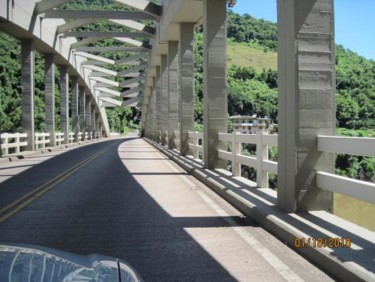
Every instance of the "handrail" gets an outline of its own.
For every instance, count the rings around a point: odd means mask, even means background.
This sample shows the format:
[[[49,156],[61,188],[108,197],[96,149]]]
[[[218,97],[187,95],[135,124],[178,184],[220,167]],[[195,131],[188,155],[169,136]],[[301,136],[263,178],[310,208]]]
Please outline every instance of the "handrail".
[[[27,141],[21,140],[27,138],[27,134],[25,133],[3,133],[0,135],[1,141],[1,145],[2,155],[6,156],[20,153],[21,152],[21,148],[26,146],[28,145]],[[14,153],[9,153],[9,149],[14,149]]]
[[[35,150],[42,149],[46,148],[46,145],[50,143],[50,138],[49,140],[50,134],[51,133],[35,133]]]
[[[371,203],[375,203],[375,184],[366,181],[358,180],[321,171],[316,171],[316,176],[317,186],[321,189],[342,194]],[[375,138],[354,137],[338,136],[333,136],[317,135],[317,147],[319,151],[354,155],[374,157],[375,155]]]

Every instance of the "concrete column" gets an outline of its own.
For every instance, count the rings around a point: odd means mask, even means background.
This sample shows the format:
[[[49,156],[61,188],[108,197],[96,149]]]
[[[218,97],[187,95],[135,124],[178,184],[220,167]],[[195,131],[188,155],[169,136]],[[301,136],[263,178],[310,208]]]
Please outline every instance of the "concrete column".
[[[85,109],[85,115],[86,113],[85,120],[85,129],[88,134],[92,131],[91,126],[91,97],[86,97]],[[91,139],[89,135],[88,139]]]
[[[79,106],[78,102],[79,92],[78,77],[72,77],[72,100],[71,104],[72,110],[71,108],[72,122],[72,130],[74,133],[74,142],[78,142],[79,124],[79,116],[78,114]]]
[[[100,127],[99,114],[96,114],[95,119],[95,126],[98,137],[99,139],[100,135]]]
[[[92,138],[95,139],[96,127],[96,113],[95,104],[94,106],[92,102],[91,105],[91,126]]]
[[[226,16],[226,0],[204,0],[203,18],[204,32],[203,59],[204,63],[203,68],[204,96],[204,124],[203,147],[203,159],[205,168],[211,169],[218,168],[226,168],[228,162],[218,159],[218,149],[221,148],[225,149],[225,144],[220,145],[218,139],[218,132],[227,132],[227,61]]]
[[[82,134],[83,140],[86,140],[85,133],[85,125],[86,127],[85,120],[86,116],[85,111],[85,102],[86,104],[85,98],[86,100],[85,92],[85,88],[84,86],[80,86],[79,89],[79,122],[80,120],[79,131],[83,133]]]
[[[178,81],[179,85],[178,87],[179,91],[179,122],[180,126],[179,130],[180,134],[180,146],[179,151],[182,156],[189,154],[189,141],[188,132],[194,130],[194,93],[195,89],[194,82],[194,55],[193,51],[194,29],[194,25],[189,23],[180,24],[179,58],[178,62],[179,66],[179,71],[178,73],[179,77]]]
[[[167,55],[161,55],[161,127],[162,135],[161,133],[162,138],[161,143],[163,146],[167,146],[168,134],[168,98],[169,98],[168,91],[169,84],[168,81],[168,59]]]
[[[22,39],[21,42],[21,70],[22,92],[22,99],[21,103],[22,115],[22,124],[23,132],[27,133],[27,144],[26,150],[34,150],[35,146],[35,136],[34,113],[34,79],[35,59],[35,55],[34,44],[32,40],[28,39]]]
[[[61,132],[64,133],[64,143],[67,144],[69,143],[69,76],[67,70],[67,66],[60,66],[60,108]]]
[[[56,133],[55,126],[55,76],[54,55],[52,54],[44,54],[45,60],[45,112],[46,132],[50,134],[50,142],[49,146],[55,146],[55,131]]]
[[[334,158],[332,154],[318,152],[316,138],[318,134],[335,135],[335,61],[333,0],[278,0],[278,7],[278,70],[279,100],[278,121],[279,125],[278,142],[279,153],[278,160],[278,205],[290,212],[298,210],[332,209],[332,194],[316,189],[315,176],[315,169],[331,172],[334,172]]]
[[[155,109],[156,116],[155,139],[156,142],[161,143],[160,133],[161,131],[161,117],[162,113],[161,109],[162,105],[161,100],[161,70],[160,66],[156,66],[156,75],[155,82],[154,82],[156,86],[155,99]]]
[[[178,90],[178,41],[168,41],[168,74],[169,88],[168,92],[169,98],[168,97],[169,106],[168,104],[169,109],[168,122],[168,145],[169,149],[175,149],[176,147],[175,140],[176,136],[175,135],[175,131],[178,130],[178,107],[179,103]]]

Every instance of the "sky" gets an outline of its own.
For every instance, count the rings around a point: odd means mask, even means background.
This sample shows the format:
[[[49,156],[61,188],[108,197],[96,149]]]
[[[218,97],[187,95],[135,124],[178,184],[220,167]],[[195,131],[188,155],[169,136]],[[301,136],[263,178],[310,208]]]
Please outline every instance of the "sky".
[[[335,12],[335,39],[337,44],[340,44],[364,57],[375,60],[375,0],[334,0]],[[233,10],[235,12],[241,14],[247,13],[256,18],[260,18],[275,22],[277,21],[276,0],[238,0]]]

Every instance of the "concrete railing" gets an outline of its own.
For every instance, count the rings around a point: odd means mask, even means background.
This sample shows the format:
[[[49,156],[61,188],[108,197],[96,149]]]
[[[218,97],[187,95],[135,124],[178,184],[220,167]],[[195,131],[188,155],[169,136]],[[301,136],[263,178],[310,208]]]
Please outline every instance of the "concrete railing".
[[[58,133],[55,133],[55,145],[57,146],[61,146],[64,142],[64,133],[60,132],[56,132]]]
[[[193,132],[191,131],[188,133],[189,137],[189,148],[193,153],[194,158],[203,160],[203,133],[197,132]]]
[[[277,135],[270,135],[266,133],[260,132],[256,134],[243,134],[234,132],[232,133],[219,133],[219,140],[222,142],[230,142],[232,145],[232,149],[230,153],[228,150],[219,150],[218,155],[220,159],[227,160],[232,162],[232,172],[233,176],[241,176],[241,165],[245,165],[256,169],[257,173],[257,185],[260,187],[268,187],[268,173],[277,174],[277,162],[268,160],[268,146],[277,146]],[[249,156],[242,154],[242,144],[256,144],[256,156]]]
[[[50,133],[35,133],[35,150],[42,149],[46,148],[46,147],[50,142]]]
[[[368,182],[349,178],[321,171],[317,171],[317,179],[316,177],[317,186],[321,189],[342,194],[367,202],[375,204],[375,184]],[[375,138],[350,137],[336,136],[327,136],[319,135],[317,139],[317,147],[319,151],[364,156],[375,157]]]
[[[278,135],[276,135],[259,132],[255,134],[227,133],[219,133],[219,141],[232,144],[231,151],[220,149],[218,151],[218,158],[232,162],[232,172],[233,176],[241,176],[241,165],[245,165],[256,169],[257,173],[257,177],[256,182],[259,187],[268,187],[268,173],[277,174],[278,163],[268,159],[268,152],[269,146],[278,146]],[[321,171],[316,171],[316,178],[317,186],[321,189],[342,194],[367,202],[375,204],[375,184],[368,182],[349,178]],[[319,135],[317,138],[317,147],[319,151],[373,157],[375,157],[375,138],[348,137],[338,136],[323,136]],[[199,159],[203,151],[202,143],[204,134],[196,132],[189,132],[189,139],[190,137],[189,147],[192,151],[195,159]],[[244,155],[242,151],[242,144],[252,144],[256,145],[256,155],[252,156]]]
[[[13,154],[17,154],[21,152],[21,148],[27,146],[28,142],[24,139],[28,138],[26,133],[4,133],[0,135],[1,141],[1,145],[2,155],[6,156],[9,155]],[[10,150],[8,149],[12,149],[15,151],[9,154]]]

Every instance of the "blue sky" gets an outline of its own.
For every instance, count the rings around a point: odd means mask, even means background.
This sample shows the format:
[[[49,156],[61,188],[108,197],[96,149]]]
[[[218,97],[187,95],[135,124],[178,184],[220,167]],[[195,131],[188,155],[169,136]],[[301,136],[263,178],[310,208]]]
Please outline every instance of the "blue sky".
[[[346,48],[355,52],[362,56],[375,60],[375,0],[335,0],[335,21],[336,43],[342,45]],[[247,13],[257,18],[262,18],[276,23],[277,16],[276,11],[276,4],[277,0],[237,0],[237,3],[233,10],[237,13],[242,14]]]

